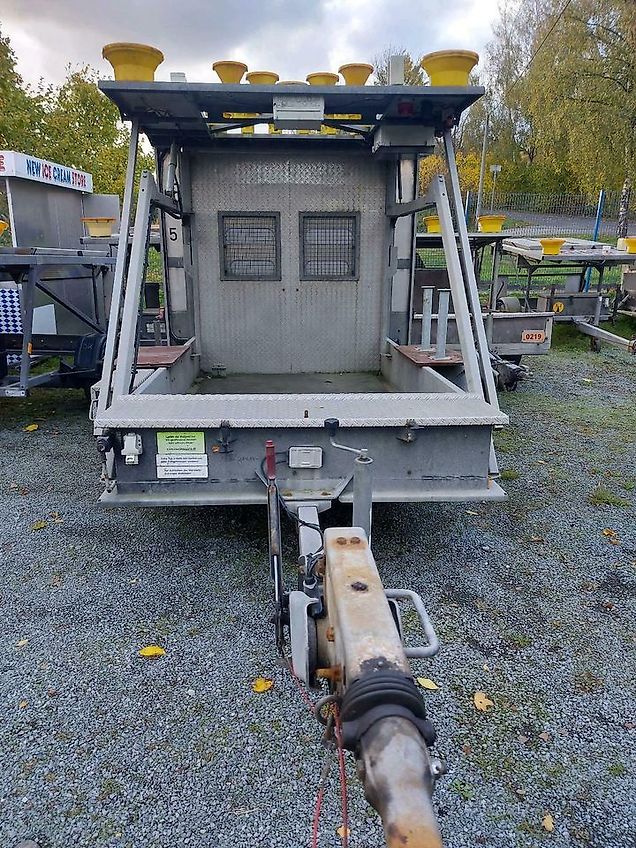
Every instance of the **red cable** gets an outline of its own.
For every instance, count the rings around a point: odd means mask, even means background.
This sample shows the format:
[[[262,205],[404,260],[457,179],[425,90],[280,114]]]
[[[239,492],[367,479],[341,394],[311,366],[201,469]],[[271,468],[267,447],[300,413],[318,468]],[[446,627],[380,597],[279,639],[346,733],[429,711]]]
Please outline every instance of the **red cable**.
[[[348,848],[348,837],[349,833],[348,822],[348,804],[346,774],[344,750],[342,743],[342,728],[338,706],[333,703],[333,708],[335,719],[335,723],[334,727],[337,745],[341,794],[341,799],[343,826],[342,843],[344,848]]]
[[[314,714],[314,706],[301,680],[297,676],[294,671],[292,663],[289,658],[285,657],[288,668],[293,679],[296,684],[300,694],[311,713]]]
[[[324,787],[320,787],[317,794],[314,814],[312,828],[311,848],[317,848],[318,844],[318,831],[320,814],[324,796]]]
[[[342,842],[343,848],[348,848],[348,837],[349,833],[348,820],[348,802],[345,758],[342,740],[342,730],[338,706],[334,703],[331,705],[334,717],[334,733],[336,738],[340,781],[342,818]],[[319,820],[325,793],[325,787],[321,784],[317,793],[312,827],[311,848],[318,848],[318,836]],[[314,714],[314,705],[301,681],[295,673],[291,661],[286,658],[290,673],[296,684],[300,694],[311,713]]]

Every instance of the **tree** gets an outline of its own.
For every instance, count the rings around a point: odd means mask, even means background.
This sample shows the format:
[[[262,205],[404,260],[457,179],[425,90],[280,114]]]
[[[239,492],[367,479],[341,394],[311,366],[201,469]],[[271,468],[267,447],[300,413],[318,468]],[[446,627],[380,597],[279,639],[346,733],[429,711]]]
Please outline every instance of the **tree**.
[[[38,155],[93,173],[95,192],[123,194],[129,140],[130,136],[127,127],[120,122],[118,107],[98,90],[97,83],[98,77],[96,71],[87,66],[76,70],[68,69],[66,80],[51,96],[45,118],[46,138],[41,147],[42,152]],[[137,166],[137,178],[142,169],[154,170],[153,156],[140,150]]]
[[[373,61],[374,66],[375,84],[380,85],[388,85],[389,67],[390,57],[396,55],[404,56],[405,64],[405,85],[424,85],[425,81],[425,76],[419,62],[413,59],[406,49],[388,46],[383,52],[375,57]]]
[[[488,52],[488,82],[491,93],[492,146],[501,160],[511,164],[502,174],[502,189],[507,173],[533,187],[549,190],[595,192],[600,188],[617,188],[632,174],[635,164],[636,92],[636,6],[632,0],[572,0],[566,7],[563,0],[505,0]]]
[[[115,193],[123,195],[130,131],[121,121],[117,107],[98,90],[98,73],[87,66],[75,69],[68,67],[65,81],[58,88],[42,83],[35,89],[26,85],[16,70],[16,57],[9,40],[0,34],[0,149],[11,149],[90,172],[93,176],[94,190],[99,193]],[[142,169],[154,170],[154,160],[151,154],[139,151],[137,168],[137,180]]]
[[[42,87],[36,92],[25,85],[16,68],[17,60],[8,37],[3,37],[0,30],[0,149],[16,149],[27,153],[34,154],[42,136],[42,103],[47,90]]]

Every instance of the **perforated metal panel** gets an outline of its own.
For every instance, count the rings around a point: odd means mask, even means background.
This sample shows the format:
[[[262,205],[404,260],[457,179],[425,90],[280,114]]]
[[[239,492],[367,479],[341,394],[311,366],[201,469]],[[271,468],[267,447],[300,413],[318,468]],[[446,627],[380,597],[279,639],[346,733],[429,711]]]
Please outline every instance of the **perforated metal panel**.
[[[259,373],[369,371],[380,369],[381,292],[386,254],[384,243],[385,165],[364,154],[303,155],[207,151],[193,154],[191,164],[194,222],[200,290],[201,332],[201,365],[204,370],[223,364],[232,373]],[[226,210],[280,214],[280,280],[222,280],[220,270],[218,213]],[[359,215],[359,259],[356,279],[325,278],[301,281],[299,220],[301,213]]]
[[[358,215],[341,215],[336,213],[324,214],[301,213],[300,220],[300,280],[340,279],[351,280],[357,279],[358,274],[359,220]]]
[[[280,280],[280,230],[278,214],[251,213],[232,213],[220,212],[218,218],[218,223],[220,238],[220,279],[225,280]]]

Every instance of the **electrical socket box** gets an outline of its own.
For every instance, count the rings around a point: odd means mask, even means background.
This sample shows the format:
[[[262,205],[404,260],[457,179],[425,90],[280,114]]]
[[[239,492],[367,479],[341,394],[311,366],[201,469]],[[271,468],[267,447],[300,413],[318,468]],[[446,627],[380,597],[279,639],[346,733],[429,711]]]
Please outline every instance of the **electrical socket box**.
[[[435,140],[434,128],[430,127],[399,125],[382,125],[374,132],[372,151],[375,155],[393,157],[400,154],[427,154],[434,152]]]
[[[324,119],[324,97],[317,95],[280,94],[273,97],[273,121],[277,129],[296,129],[319,130]]]
[[[295,447],[290,447],[288,457],[288,464],[290,468],[305,468],[316,469],[322,467],[322,448],[310,446],[299,446]]]

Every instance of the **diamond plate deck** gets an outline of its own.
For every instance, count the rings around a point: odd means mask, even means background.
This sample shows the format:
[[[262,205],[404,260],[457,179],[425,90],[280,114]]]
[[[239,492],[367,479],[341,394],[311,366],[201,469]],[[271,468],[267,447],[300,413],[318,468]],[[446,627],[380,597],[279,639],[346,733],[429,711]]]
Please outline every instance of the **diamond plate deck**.
[[[117,398],[96,422],[97,427],[129,428],[207,428],[220,427],[222,420],[237,428],[311,428],[322,427],[326,418],[337,417],[342,427],[379,427],[404,426],[408,421],[419,427],[434,427],[507,424],[508,418],[476,395],[466,394],[412,393],[353,393],[349,394],[239,395],[152,395]]]

